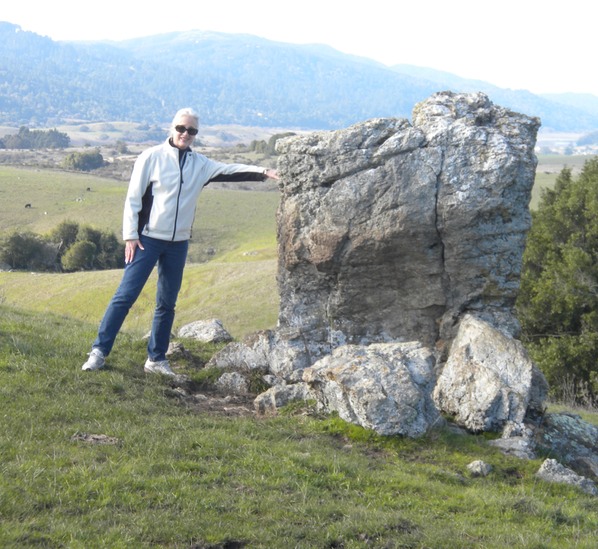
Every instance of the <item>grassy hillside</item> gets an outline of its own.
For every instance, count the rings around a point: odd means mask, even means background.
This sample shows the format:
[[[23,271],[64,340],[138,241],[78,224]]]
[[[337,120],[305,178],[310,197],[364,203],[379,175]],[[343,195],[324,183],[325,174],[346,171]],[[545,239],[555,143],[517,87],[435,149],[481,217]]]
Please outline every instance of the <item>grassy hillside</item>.
[[[287,411],[277,417],[231,416],[207,411],[204,400],[184,401],[162,378],[144,375],[141,368],[145,355],[143,342],[127,336],[111,356],[110,369],[93,373],[80,371],[82,344],[95,333],[95,324],[75,321],[57,314],[27,312],[0,304],[0,519],[0,547],[47,547],[284,548],[381,547],[472,548],[595,548],[598,517],[595,499],[571,487],[545,483],[534,476],[541,462],[508,458],[486,444],[486,437],[439,430],[417,440],[377,436],[332,417],[320,417],[308,408]],[[488,478],[473,478],[465,466],[475,459],[482,459],[494,467]],[[175,368],[197,380],[203,371],[175,363]]]
[[[277,192],[217,190],[206,188],[200,198],[186,272],[178,306],[177,325],[205,318],[219,318],[236,338],[251,331],[275,327],[277,316],[275,214],[279,197]],[[120,236],[122,205],[126,191],[126,183],[86,175],[53,171],[0,167],[0,233],[18,229],[45,234],[65,219],[112,230]],[[39,312],[52,312],[91,322],[98,322],[121,277],[121,271],[105,271],[64,274],[17,272],[0,272],[0,298],[15,305]],[[137,334],[148,331],[154,306],[155,276],[147,286],[123,328]],[[31,208],[23,207],[30,202]]]
[[[308,407],[288,410],[276,417],[256,417],[249,411],[238,418],[208,409],[205,399],[182,400],[167,380],[142,374],[146,346],[140,336],[149,330],[155,287],[154,275],[128,318],[105,371],[91,373],[80,370],[105,307],[122,274],[118,271],[61,274],[0,271],[0,547],[66,547],[321,548],[411,547],[444,548],[594,548],[598,522],[595,499],[572,488],[547,484],[534,478],[542,460],[524,461],[506,457],[486,444],[487,438],[440,430],[414,441],[395,437],[379,437],[331,417],[320,416]],[[236,338],[256,330],[275,327],[277,316],[275,218],[278,193],[206,190],[201,199],[192,253],[201,260],[187,266],[175,326],[198,319],[218,317]],[[0,167],[0,232],[20,228],[45,233],[65,218],[120,232],[120,215],[126,184],[84,175]],[[189,376],[200,386],[210,373],[189,363],[173,363],[176,370]],[[486,460],[494,469],[487,478],[472,478],[465,465],[476,459]],[[202,362],[215,350],[199,346]],[[586,420],[596,422],[596,414],[585,413]]]
[[[195,320],[214,318],[221,319],[228,330],[236,339],[256,330],[275,328],[278,311],[278,295],[276,291],[276,260],[271,260],[234,262],[189,265],[186,270],[177,308],[175,328]],[[0,299],[6,303],[40,313],[53,313],[88,322],[98,323],[121,278],[121,271],[84,272],[64,274],[16,272],[0,272]],[[154,307],[156,276],[154,273],[125,321],[124,330],[138,336],[149,331]]]

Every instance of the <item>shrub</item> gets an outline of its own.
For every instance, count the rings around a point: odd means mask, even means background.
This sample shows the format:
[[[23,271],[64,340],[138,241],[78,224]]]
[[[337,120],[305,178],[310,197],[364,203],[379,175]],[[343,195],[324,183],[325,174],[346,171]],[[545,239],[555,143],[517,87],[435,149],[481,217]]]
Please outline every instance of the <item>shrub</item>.
[[[56,267],[57,255],[57,249],[37,235],[30,232],[15,232],[3,238],[0,242],[0,262],[6,263],[15,269],[42,270],[51,270]]]
[[[115,148],[117,153],[122,154],[128,154],[129,152],[128,147],[125,141],[119,140],[117,140],[115,144]]]
[[[598,157],[586,162],[579,177],[575,180],[570,169],[564,169],[557,179],[554,189],[544,191],[537,211],[533,212],[532,224],[524,256],[520,295],[517,302],[517,308],[523,331],[523,338],[532,356],[547,377],[554,396],[561,398],[575,386],[578,401],[596,398],[598,387],[598,222]]]
[[[104,164],[104,160],[99,150],[96,149],[92,151],[75,152],[71,153],[65,157],[62,164],[64,168],[85,171],[90,171],[102,167]]]
[[[40,236],[29,232],[25,233],[15,233],[0,240],[0,262],[6,263],[16,269],[41,270],[61,270],[71,271],[95,269],[99,270],[119,268],[124,267],[124,244],[120,242],[115,234],[88,226],[81,226],[77,223],[72,221],[63,221],[46,236]]]
[[[63,221],[55,228],[51,232],[47,238],[53,243],[56,244],[59,255],[61,255],[76,241],[79,230],[79,226],[76,222],[68,221]]]
[[[62,266],[65,271],[69,271],[88,270],[92,269],[97,252],[97,248],[95,244],[87,240],[82,240],[73,244],[62,257],[61,262]]]

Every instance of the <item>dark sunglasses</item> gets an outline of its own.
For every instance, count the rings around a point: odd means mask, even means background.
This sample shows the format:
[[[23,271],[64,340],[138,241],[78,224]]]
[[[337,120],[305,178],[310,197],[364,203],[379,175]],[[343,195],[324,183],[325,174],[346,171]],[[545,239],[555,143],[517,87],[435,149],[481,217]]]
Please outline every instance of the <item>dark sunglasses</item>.
[[[182,125],[177,125],[176,127],[175,125],[175,130],[179,133],[183,135],[186,131],[189,135],[194,136],[198,134],[198,129],[192,127],[188,128]]]

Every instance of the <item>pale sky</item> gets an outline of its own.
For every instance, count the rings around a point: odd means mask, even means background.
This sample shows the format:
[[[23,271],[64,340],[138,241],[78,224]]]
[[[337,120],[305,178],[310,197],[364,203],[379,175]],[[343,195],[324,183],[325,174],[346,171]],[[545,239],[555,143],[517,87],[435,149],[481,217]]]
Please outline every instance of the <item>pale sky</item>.
[[[195,30],[250,34],[276,41],[303,44],[315,43],[326,44],[342,52],[367,57],[388,65],[408,64],[446,71],[466,78],[482,80],[503,88],[525,89],[535,93],[553,93],[570,92],[598,94],[598,75],[595,70],[596,35],[593,3],[586,0],[547,2],[543,0],[298,0],[194,0],[155,4],[146,0],[102,0],[94,3],[77,0],[7,0],[0,7],[0,20],[20,25],[23,29],[60,41],[83,40],[119,40],[176,31]]]

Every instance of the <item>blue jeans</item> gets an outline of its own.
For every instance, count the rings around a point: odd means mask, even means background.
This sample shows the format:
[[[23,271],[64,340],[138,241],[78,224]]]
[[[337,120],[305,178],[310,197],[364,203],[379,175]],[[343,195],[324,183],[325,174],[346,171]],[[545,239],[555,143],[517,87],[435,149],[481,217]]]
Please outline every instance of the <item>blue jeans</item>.
[[[151,333],[148,345],[148,356],[153,361],[164,360],[169,343],[174,319],[176,302],[181,285],[188,248],[188,241],[164,241],[141,235],[140,241],[145,250],[137,248],[133,261],[125,266],[123,278],[106,311],[100,325],[97,337],[92,346],[99,349],[106,357],[110,353],[117,335],[130,309],[139,296],[156,264],[158,265],[158,277],[156,301]]]

